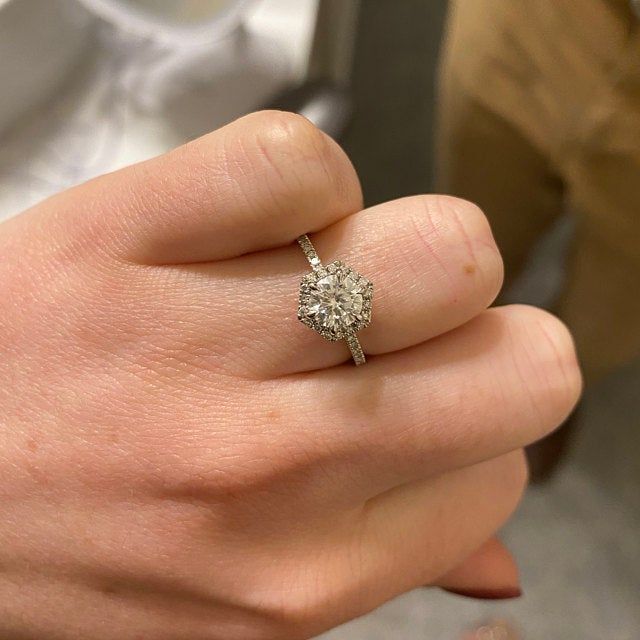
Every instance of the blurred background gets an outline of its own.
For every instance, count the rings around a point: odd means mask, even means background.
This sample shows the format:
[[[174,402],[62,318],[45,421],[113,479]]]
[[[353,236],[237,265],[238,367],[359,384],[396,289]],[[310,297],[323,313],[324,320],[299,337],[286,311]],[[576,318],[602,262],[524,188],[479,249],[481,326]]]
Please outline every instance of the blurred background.
[[[459,0],[315,0],[0,0],[0,221],[55,192],[109,170],[161,153],[243,114],[267,106],[300,111],[340,141],[358,169],[368,205],[413,193],[443,191],[478,201],[491,220],[507,265],[507,286],[500,302],[525,302],[547,307],[562,316],[576,336],[587,378],[586,398],[561,432],[530,453],[535,482],[503,537],[521,563],[524,597],[508,603],[479,602],[425,588],[405,595],[370,615],[323,636],[327,640],[512,640],[638,640],[640,634],[640,224],[640,22],[628,0]]]

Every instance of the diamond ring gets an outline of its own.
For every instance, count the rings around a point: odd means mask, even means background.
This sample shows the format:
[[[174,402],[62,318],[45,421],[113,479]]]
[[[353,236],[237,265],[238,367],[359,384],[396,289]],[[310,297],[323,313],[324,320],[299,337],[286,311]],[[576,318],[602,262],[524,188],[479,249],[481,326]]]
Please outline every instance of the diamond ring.
[[[356,333],[370,324],[373,286],[370,281],[340,261],[335,261],[325,267],[321,262],[308,236],[303,234],[297,240],[312,268],[312,272],[303,277],[300,285],[298,315],[300,321],[330,341],[346,340],[356,365],[365,364],[365,357]]]

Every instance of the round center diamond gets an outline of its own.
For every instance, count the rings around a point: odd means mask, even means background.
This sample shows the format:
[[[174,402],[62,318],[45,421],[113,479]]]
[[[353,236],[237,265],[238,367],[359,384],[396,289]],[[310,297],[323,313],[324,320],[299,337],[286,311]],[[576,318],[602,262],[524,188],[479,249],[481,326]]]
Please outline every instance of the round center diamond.
[[[352,274],[334,273],[319,279],[312,288],[309,296],[308,313],[319,326],[331,330],[335,330],[348,327],[361,318],[363,304],[363,297],[361,288],[356,282]]]

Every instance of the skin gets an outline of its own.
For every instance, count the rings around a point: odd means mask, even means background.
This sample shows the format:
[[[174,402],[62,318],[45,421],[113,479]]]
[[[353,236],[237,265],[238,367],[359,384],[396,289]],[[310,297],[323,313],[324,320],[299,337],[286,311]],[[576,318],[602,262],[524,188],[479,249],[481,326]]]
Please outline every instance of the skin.
[[[527,480],[522,447],[548,434],[568,415],[580,394],[580,375],[570,334],[558,320],[541,310],[522,306],[487,309],[502,285],[502,264],[486,220],[476,205],[446,196],[415,196],[364,210],[357,175],[339,146],[298,115],[267,112],[251,115],[163,156],[97,179],[56,196],[0,226],[0,477],[0,636],[5,639],[293,640],[307,638],[370,610],[398,594],[421,585],[439,585],[459,593],[517,595],[516,564],[494,535],[516,507]],[[356,370],[343,343],[329,343],[296,320],[298,282],[309,268],[294,238],[308,231],[325,262],[339,257],[375,282],[374,320],[360,337],[369,361]]]

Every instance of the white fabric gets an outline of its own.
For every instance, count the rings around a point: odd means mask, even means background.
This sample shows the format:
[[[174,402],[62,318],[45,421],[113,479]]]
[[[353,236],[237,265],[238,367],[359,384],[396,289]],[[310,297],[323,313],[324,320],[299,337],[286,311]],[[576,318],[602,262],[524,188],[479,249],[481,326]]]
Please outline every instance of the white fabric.
[[[316,0],[242,0],[231,2],[197,0],[200,8],[208,4],[211,12],[196,19],[148,10],[154,3],[132,0],[45,0],[50,3],[75,2],[73,33],[84,30],[67,78],[36,110],[24,108],[25,115],[5,128],[0,139],[0,219],[8,217],[52,194],[96,175],[159,154],[259,106],[280,89],[303,76],[315,17]],[[24,38],[30,38],[29,25],[23,26]],[[0,31],[4,12],[0,3]],[[29,67],[17,72],[33,74]],[[36,13],[31,17],[37,23],[40,16]],[[0,71],[4,62],[6,57],[0,59]],[[86,19],[77,21],[82,12]]]

